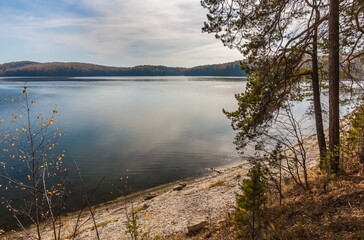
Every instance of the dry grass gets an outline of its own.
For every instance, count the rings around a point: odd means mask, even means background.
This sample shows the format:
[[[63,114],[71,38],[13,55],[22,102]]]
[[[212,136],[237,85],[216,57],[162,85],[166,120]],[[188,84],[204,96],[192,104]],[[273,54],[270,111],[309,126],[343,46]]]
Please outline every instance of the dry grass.
[[[146,204],[143,205],[137,208],[132,209],[132,213],[135,214],[145,210],[148,209],[149,206]]]
[[[208,188],[211,188],[222,185],[226,182],[223,180],[219,180],[209,185]]]
[[[332,181],[329,186],[329,191],[325,192],[320,188],[314,187],[311,193],[298,192],[293,189],[289,192],[285,193],[287,197],[282,206],[276,205],[269,208],[267,213],[269,221],[267,225],[272,226],[271,231],[273,235],[279,234],[281,239],[360,239],[364,239],[364,177],[360,176],[344,176]],[[318,182],[314,182],[316,186],[320,186]]]
[[[265,211],[264,220],[264,232],[262,240],[272,240],[276,239],[287,240],[295,239],[340,240],[364,240],[364,176],[342,176],[331,181],[326,192],[322,189],[322,179],[318,176],[311,175],[312,192],[305,192],[300,188],[288,183],[285,188],[285,198],[281,206],[275,196],[271,196],[270,202]],[[179,234],[163,238],[163,240],[201,240],[205,239],[214,240],[229,240],[236,239],[236,233],[231,223],[231,218],[224,217],[217,220],[208,228],[195,235],[191,235]]]

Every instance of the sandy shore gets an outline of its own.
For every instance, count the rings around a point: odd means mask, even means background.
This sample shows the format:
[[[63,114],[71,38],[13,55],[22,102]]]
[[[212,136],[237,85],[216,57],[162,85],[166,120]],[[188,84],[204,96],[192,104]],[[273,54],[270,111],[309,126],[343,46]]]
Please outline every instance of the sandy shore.
[[[224,219],[229,212],[233,211],[235,204],[235,195],[240,192],[239,185],[247,172],[247,167],[241,162],[214,169],[206,176],[194,179],[190,179],[183,182],[182,186],[177,182],[164,185],[105,203],[95,209],[95,217],[98,228],[100,239],[117,240],[129,239],[125,233],[126,213],[130,213],[132,210],[137,211],[138,222],[144,232],[150,231],[151,236],[166,236],[177,233],[187,233],[189,224],[197,219],[201,220],[206,220],[209,224],[218,222]],[[91,218],[89,213],[85,211],[82,215],[78,230],[75,239],[96,239],[96,232]],[[312,135],[303,140],[308,159],[307,166],[310,168],[316,168],[319,156],[316,136]],[[70,239],[74,231],[78,212],[63,217],[62,234],[62,239]],[[44,234],[44,239],[52,239],[52,232],[49,225],[44,224],[41,229]],[[9,234],[10,239],[30,239],[24,232]],[[352,113],[344,117],[341,123],[344,128],[348,128],[350,120],[354,114]],[[34,234],[35,229],[31,227],[27,232]],[[183,188],[179,190],[173,190],[177,187]],[[150,199],[146,200],[148,194]]]
[[[179,183],[171,183],[108,202],[101,205],[95,210],[95,217],[101,239],[116,240],[128,239],[125,232],[126,213],[133,210],[137,211],[138,221],[144,232],[150,231],[151,236],[166,236],[177,233],[188,233],[187,226],[196,219],[204,219],[209,223],[215,223],[224,219],[227,213],[234,209],[235,201],[235,195],[240,192],[239,185],[247,173],[247,169],[244,164],[240,162],[221,167],[213,170],[206,176],[195,179],[190,179],[183,182],[187,185],[180,190],[174,190],[174,188],[180,186]],[[96,239],[96,232],[91,218],[89,213],[85,212],[81,217],[80,228],[75,239]],[[318,154],[316,145],[317,141],[315,136],[310,136],[304,140],[309,159],[313,160],[308,164],[312,168],[317,165]],[[77,216],[77,212],[64,217],[63,216],[62,237],[69,240],[74,230]],[[52,232],[50,226],[44,225],[43,227],[44,239],[52,239]],[[20,233],[12,234],[11,239],[30,239],[24,232]],[[144,199],[148,195],[156,195],[148,200]],[[27,230],[34,233],[34,227]]]
[[[242,163],[235,163],[215,169],[206,176],[199,178],[182,181],[187,185],[180,190],[174,190],[174,188],[180,186],[178,182],[168,184],[120,198],[113,201],[102,204],[95,211],[95,217],[101,239],[106,239],[110,240],[117,239],[128,239],[125,232],[126,213],[133,210],[137,211],[138,221],[144,232],[150,231],[151,236],[165,236],[177,233],[188,233],[187,225],[197,217],[202,218],[209,222],[215,221],[235,205],[235,193],[239,192],[239,184],[246,171]],[[96,239],[96,232],[90,215],[86,210],[81,219],[80,226],[82,226],[78,231],[76,239]],[[73,233],[78,213],[76,212],[63,217],[62,236],[65,239],[69,239]],[[52,232],[49,225],[45,225],[41,228],[44,235],[44,239],[52,239]],[[29,239],[25,232],[11,234],[10,239]],[[152,199],[146,200],[147,195],[156,195]],[[27,230],[34,234],[35,229],[33,227]]]

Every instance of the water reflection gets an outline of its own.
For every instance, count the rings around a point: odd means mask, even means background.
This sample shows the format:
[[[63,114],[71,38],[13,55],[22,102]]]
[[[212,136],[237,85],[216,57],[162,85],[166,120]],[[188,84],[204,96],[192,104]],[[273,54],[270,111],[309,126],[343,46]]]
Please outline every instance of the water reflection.
[[[231,128],[229,120],[222,114],[222,107],[232,111],[237,107],[234,94],[244,91],[245,82],[215,80],[191,81],[191,78],[180,78],[169,81],[167,77],[160,81],[93,81],[89,82],[75,81],[27,82],[28,92],[39,101],[33,110],[34,114],[50,112],[56,106],[59,112],[57,126],[67,134],[59,140],[58,151],[67,150],[65,159],[70,170],[68,178],[71,184],[70,188],[73,193],[68,202],[76,202],[80,188],[73,161],[77,162],[86,183],[86,189],[91,192],[102,178],[106,176],[94,200],[101,201],[110,199],[121,194],[123,184],[120,180],[121,176],[129,175],[128,185],[135,191],[198,174],[206,169],[238,160],[238,156],[233,143],[234,133]],[[20,95],[24,82],[0,82],[0,98],[9,98]],[[9,115],[15,110],[2,103],[0,109],[1,116]],[[70,209],[78,205],[69,205]],[[7,195],[1,191],[1,196]]]

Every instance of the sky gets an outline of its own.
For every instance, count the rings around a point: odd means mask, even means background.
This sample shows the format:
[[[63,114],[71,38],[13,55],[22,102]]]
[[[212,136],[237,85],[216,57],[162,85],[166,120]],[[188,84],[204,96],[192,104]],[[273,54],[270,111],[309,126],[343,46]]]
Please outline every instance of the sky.
[[[128,67],[143,64],[189,67],[199,65],[221,63],[243,59],[242,55],[236,50],[232,50],[226,47],[211,34],[200,32],[206,17],[207,11],[200,6],[200,0],[0,0],[0,63],[25,60],[41,62],[83,62],[114,66],[123,66]]]

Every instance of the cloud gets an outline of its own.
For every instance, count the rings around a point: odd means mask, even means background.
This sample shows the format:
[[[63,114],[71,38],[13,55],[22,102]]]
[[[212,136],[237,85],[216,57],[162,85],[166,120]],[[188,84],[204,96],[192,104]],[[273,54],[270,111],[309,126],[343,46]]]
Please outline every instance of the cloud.
[[[0,22],[0,34],[7,37],[9,44],[14,37],[19,41],[19,50],[31,46],[37,51],[25,51],[23,59],[32,59],[32,56],[39,59],[69,61],[82,61],[121,66],[129,66],[141,64],[159,64],[171,66],[187,66],[230,61],[243,58],[237,51],[232,51],[226,48],[211,35],[200,33],[206,13],[197,0],[186,0],[182,2],[178,0],[172,0],[166,1],[156,0],[78,0],[48,1],[49,2],[58,2],[58,4],[40,4],[46,1],[36,0],[32,5],[28,3],[17,8],[0,4],[0,11],[6,13]],[[0,60],[4,62],[10,54],[5,54]],[[20,0],[12,0],[19,3],[24,2]]]

